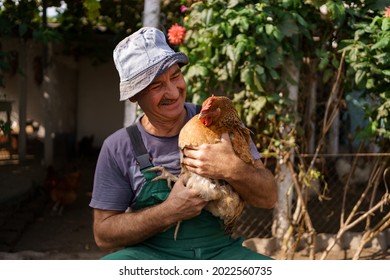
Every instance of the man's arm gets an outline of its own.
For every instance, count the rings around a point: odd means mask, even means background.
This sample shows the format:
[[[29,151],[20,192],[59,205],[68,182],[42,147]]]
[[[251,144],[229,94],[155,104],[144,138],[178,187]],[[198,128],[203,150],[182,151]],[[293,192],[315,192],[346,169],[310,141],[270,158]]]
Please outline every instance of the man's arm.
[[[228,134],[224,134],[221,139],[221,143],[215,144],[202,145],[198,147],[190,148],[185,149],[183,163],[187,166],[188,170],[203,176],[218,179],[226,180],[240,195],[245,201],[253,206],[261,208],[273,208],[277,199],[277,189],[273,174],[269,170],[265,168],[261,160],[257,160],[254,165],[247,164],[236,155],[232,147]]]
[[[179,221],[189,219],[198,215],[207,203],[192,189],[186,188],[181,178],[174,186],[168,198],[163,203],[139,211],[129,212],[110,211],[106,210],[94,209],[94,233],[96,244],[103,249],[111,250],[133,245],[143,241],[175,224]]]
[[[162,204],[142,211],[123,213],[123,212],[94,209],[94,234],[96,243],[100,248],[109,250],[118,249],[122,247],[133,245],[142,241],[167,228],[173,223],[173,219],[169,215],[165,217]],[[160,213],[162,215],[156,215]]]
[[[235,165],[231,164],[235,167],[229,175],[225,178],[241,196],[246,201],[253,206],[261,208],[274,208],[277,198],[277,189],[273,174],[269,170],[265,168],[261,160],[261,159],[255,161],[253,166],[245,163],[239,162]]]

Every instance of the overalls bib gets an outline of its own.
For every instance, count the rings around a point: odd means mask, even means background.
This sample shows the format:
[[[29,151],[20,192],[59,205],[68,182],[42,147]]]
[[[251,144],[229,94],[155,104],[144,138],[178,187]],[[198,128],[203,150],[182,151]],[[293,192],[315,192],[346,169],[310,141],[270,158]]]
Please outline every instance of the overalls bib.
[[[224,234],[224,228],[222,220],[212,215],[209,211],[203,210],[200,215],[189,220],[182,221],[178,233],[177,240],[174,239],[175,224],[166,230],[161,232],[137,245],[131,246],[110,254],[102,258],[108,260],[162,260],[185,259],[198,259],[202,260],[211,259],[258,259],[265,260],[270,258],[257,253],[242,246],[243,238],[233,239],[228,235]],[[170,191],[165,180],[151,181],[157,174],[154,172],[144,172],[151,167],[141,170],[146,180],[146,181],[135,205],[134,210],[138,210],[161,203],[168,197]]]

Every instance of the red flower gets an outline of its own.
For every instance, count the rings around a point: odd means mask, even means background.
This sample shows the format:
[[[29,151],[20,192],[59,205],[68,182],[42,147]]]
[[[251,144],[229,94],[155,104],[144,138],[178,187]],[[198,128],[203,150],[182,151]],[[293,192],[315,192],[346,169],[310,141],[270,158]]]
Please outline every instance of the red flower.
[[[390,6],[388,7],[386,7],[385,10],[384,17],[390,18]]]
[[[186,28],[181,26],[177,24],[175,24],[171,26],[171,27],[168,31],[168,39],[169,43],[176,45],[180,44],[184,42],[185,36]]]

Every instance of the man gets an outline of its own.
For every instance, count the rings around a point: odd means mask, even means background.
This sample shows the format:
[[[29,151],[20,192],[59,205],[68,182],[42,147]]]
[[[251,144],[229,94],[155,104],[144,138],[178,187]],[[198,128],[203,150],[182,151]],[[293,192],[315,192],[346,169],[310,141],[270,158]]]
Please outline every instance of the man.
[[[242,246],[242,239],[234,239],[224,233],[223,222],[203,209],[207,203],[192,188],[186,188],[186,182],[181,179],[174,184],[172,191],[168,188],[165,180],[151,181],[157,174],[146,171],[150,166],[144,167],[144,160],[154,166],[164,166],[167,170],[176,175],[180,173],[178,134],[185,123],[196,114],[195,104],[186,103],[186,85],[180,67],[188,63],[188,58],[182,53],[173,51],[166,43],[165,35],[156,28],[142,28],[119,43],[114,52],[114,61],[120,77],[120,99],[138,103],[144,113],[137,121],[136,126],[141,136],[141,140],[147,151],[147,159],[137,157],[138,145],[130,138],[126,128],[120,129],[105,140],[96,166],[93,195],[90,205],[94,210],[94,234],[97,245],[101,248],[114,251],[104,259],[269,259]],[[253,206],[272,209],[276,200],[276,188],[273,176],[263,165],[259,154],[252,144],[252,151],[257,167],[247,165],[235,155],[228,136],[224,135],[221,143],[210,145],[203,145],[198,148],[185,150],[184,164],[192,171],[202,175],[225,180],[233,186],[243,199]],[[177,240],[173,239],[175,225],[182,220]]]

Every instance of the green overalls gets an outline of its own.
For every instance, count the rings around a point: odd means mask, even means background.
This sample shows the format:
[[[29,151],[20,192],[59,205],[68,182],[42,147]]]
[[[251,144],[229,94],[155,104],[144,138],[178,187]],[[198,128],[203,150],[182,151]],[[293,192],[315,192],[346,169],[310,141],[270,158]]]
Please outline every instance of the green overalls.
[[[188,260],[192,260],[196,259],[201,260],[242,260],[246,259],[251,260],[266,260],[271,258],[257,253],[242,246],[243,238],[232,239],[230,235],[224,235],[224,225],[222,220],[212,215],[209,211],[203,210],[200,215],[189,220],[182,221],[178,233],[177,240],[174,240],[175,225],[136,245],[128,247],[110,254],[102,258],[108,260],[173,260],[177,259]],[[156,172],[146,172],[149,168],[153,167],[149,154],[144,144],[136,123],[126,128],[134,148],[134,153],[143,175],[146,181],[138,197],[135,205],[133,209],[138,210],[161,203],[166,200],[170,192],[166,180],[151,181],[157,176]],[[197,113],[201,109],[197,107]]]
[[[189,260],[266,260],[271,258],[257,253],[242,246],[243,238],[233,239],[228,235],[224,235],[224,228],[222,220],[212,215],[210,212],[203,210],[201,214],[193,219],[182,221],[178,233],[177,240],[174,240],[175,225],[137,245],[125,248],[110,254],[102,258],[106,260],[172,260],[176,259]],[[167,180],[151,181],[156,176],[156,172],[144,172],[151,167],[140,169],[146,180],[146,182],[138,198],[134,209],[137,210],[155,205],[161,203],[168,197],[170,190],[167,186]]]

